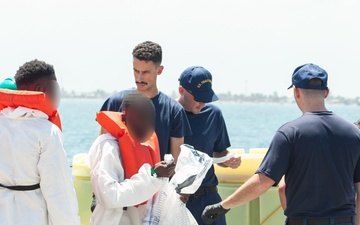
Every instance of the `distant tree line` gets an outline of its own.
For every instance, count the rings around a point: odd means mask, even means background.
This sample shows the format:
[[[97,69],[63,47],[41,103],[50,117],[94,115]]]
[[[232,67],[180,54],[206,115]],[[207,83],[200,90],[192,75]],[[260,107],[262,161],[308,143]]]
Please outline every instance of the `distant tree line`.
[[[251,93],[250,95],[240,94],[233,94],[230,92],[226,93],[222,93],[218,94],[219,99],[222,101],[241,102],[261,102],[278,103],[291,102],[292,100],[287,97],[283,96],[279,96],[277,92],[275,92],[271,95],[267,95],[259,93]]]
[[[250,95],[240,94],[234,94],[230,92],[225,93],[221,93],[217,94],[221,102],[225,102],[248,103],[290,103],[295,101],[291,98],[284,96],[279,96],[277,92],[275,92],[272,94],[268,95],[260,93],[251,93]],[[99,89],[91,92],[78,93],[74,91],[69,92],[64,89],[61,90],[62,98],[76,98],[99,99],[105,99],[115,93],[115,91],[111,92],[107,92]],[[347,98],[340,96],[334,96],[330,94],[327,99],[327,103],[335,104],[354,105],[360,105],[360,97]],[[171,97],[176,98],[178,94],[174,90],[170,95]]]
[[[97,99],[105,99],[112,95],[116,91],[112,92],[108,92],[99,89],[91,92],[86,92],[78,93],[74,91],[69,92],[64,89],[62,89],[61,92],[61,97],[64,98],[80,98]]]

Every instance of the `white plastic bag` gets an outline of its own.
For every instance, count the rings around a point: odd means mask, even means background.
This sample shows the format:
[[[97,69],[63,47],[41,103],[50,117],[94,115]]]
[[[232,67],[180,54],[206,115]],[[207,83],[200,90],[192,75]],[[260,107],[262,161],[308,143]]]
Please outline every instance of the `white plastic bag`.
[[[200,186],[207,172],[212,164],[212,159],[206,154],[196,150],[191,146],[185,144],[181,146],[181,150],[175,169],[175,174],[168,183],[164,178],[163,186],[157,194],[152,199],[147,202],[146,210],[143,221],[143,225],[189,225],[197,225],[196,221],[188,210],[185,204],[181,202],[179,193],[188,194],[193,194]]]

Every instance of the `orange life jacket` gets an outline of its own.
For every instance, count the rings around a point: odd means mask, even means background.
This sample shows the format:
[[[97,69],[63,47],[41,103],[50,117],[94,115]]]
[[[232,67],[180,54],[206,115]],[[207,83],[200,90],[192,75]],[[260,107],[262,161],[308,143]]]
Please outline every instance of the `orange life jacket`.
[[[150,164],[153,167],[156,163],[160,161],[160,153],[158,140],[155,131],[149,140],[144,143],[137,142],[129,135],[128,130],[122,120],[122,114],[118,112],[103,111],[97,113],[97,120],[100,125],[108,132],[113,136],[119,140],[120,153],[123,160],[123,165],[125,173],[125,178],[131,178],[134,174],[138,173],[139,168],[146,163]]]
[[[99,124],[108,132],[113,136],[118,139],[119,143],[120,153],[123,160],[122,161],[126,179],[130,178],[135,174],[137,174],[139,169],[143,164],[148,163],[153,167],[156,163],[160,161],[160,153],[158,140],[155,131],[148,141],[144,143],[140,143],[135,141],[129,134],[128,130],[126,126],[122,120],[122,114],[118,112],[106,111],[102,111],[97,113],[96,117]],[[135,206],[135,207],[146,204],[147,201]]]
[[[48,100],[43,92],[29,91],[18,90],[0,89],[0,110],[5,109],[3,108],[11,107],[15,108],[21,106],[32,109],[38,110],[44,112],[49,117],[48,120],[62,129],[60,117],[58,112],[49,99]]]

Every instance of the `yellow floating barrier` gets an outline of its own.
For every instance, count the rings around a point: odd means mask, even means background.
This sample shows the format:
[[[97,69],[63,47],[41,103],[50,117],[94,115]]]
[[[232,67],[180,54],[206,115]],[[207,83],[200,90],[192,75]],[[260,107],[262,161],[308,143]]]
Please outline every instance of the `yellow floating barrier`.
[[[279,199],[277,187],[271,187],[268,191],[258,198],[252,201],[232,209],[226,215],[227,225],[269,225],[284,224],[285,218]],[[240,167],[236,169],[226,168],[214,165],[216,174],[219,181],[218,188],[220,196],[224,199],[233,193],[247,180],[252,176],[253,176],[261,163],[267,151],[267,148],[254,148],[247,154],[240,154],[242,162]]]
[[[235,153],[240,155],[245,154],[245,149],[241,148],[237,149],[229,149],[229,150],[231,153]]]
[[[90,210],[92,199],[92,190],[90,180],[90,169],[87,162],[88,158],[87,153],[81,153],[73,156],[72,169],[72,174],[74,178],[74,186],[78,201],[79,209],[79,214],[81,221],[81,225],[89,225],[90,223],[91,212]]]
[[[263,159],[264,155],[265,154],[241,154],[241,166],[236,169],[225,168],[214,164],[215,172],[220,183],[235,183],[239,184],[243,183],[254,174]]]
[[[268,148],[250,148],[249,150],[249,154],[266,154],[268,150]]]
[[[226,220],[228,225],[272,225],[283,224],[285,220],[278,196],[277,187],[271,187],[267,192],[258,198],[250,202],[232,209],[226,215]],[[264,157],[264,148],[262,151],[262,155],[260,150],[252,150],[258,154],[245,154],[245,149],[234,149],[230,151],[241,155],[242,161],[241,165],[238,169],[224,168],[214,164],[215,172],[219,181],[218,187],[220,196],[224,199],[230,195],[248,179],[254,174]],[[90,208],[92,199],[92,193],[90,181],[90,169],[87,162],[88,158],[87,153],[81,153],[73,156],[73,163],[72,172],[74,179],[74,185],[79,205],[79,217],[80,215],[82,225],[88,225],[90,220],[91,214]]]

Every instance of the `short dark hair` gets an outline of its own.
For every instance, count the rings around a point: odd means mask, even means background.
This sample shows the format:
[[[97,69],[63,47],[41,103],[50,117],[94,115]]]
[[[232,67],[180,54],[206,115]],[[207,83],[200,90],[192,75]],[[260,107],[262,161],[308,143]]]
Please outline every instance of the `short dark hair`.
[[[160,45],[156,43],[149,41],[145,41],[145,42],[138,44],[133,50],[132,54],[134,58],[145,61],[151,61],[155,64],[156,64],[160,65],[162,61],[162,49]]]
[[[313,78],[309,80],[308,83],[309,85],[314,86],[319,86],[323,85],[323,81],[321,79],[317,78]]]
[[[144,94],[136,90],[134,90],[134,91],[130,93],[123,99],[123,103],[122,110],[125,111],[131,107],[146,108],[151,109],[149,110],[155,114],[155,108],[153,104],[151,99]]]
[[[15,79],[17,86],[32,84],[38,80],[45,77],[50,77],[48,78],[54,77],[56,80],[55,73],[53,66],[42,61],[36,59],[31,61],[27,62],[19,68],[15,75]]]

